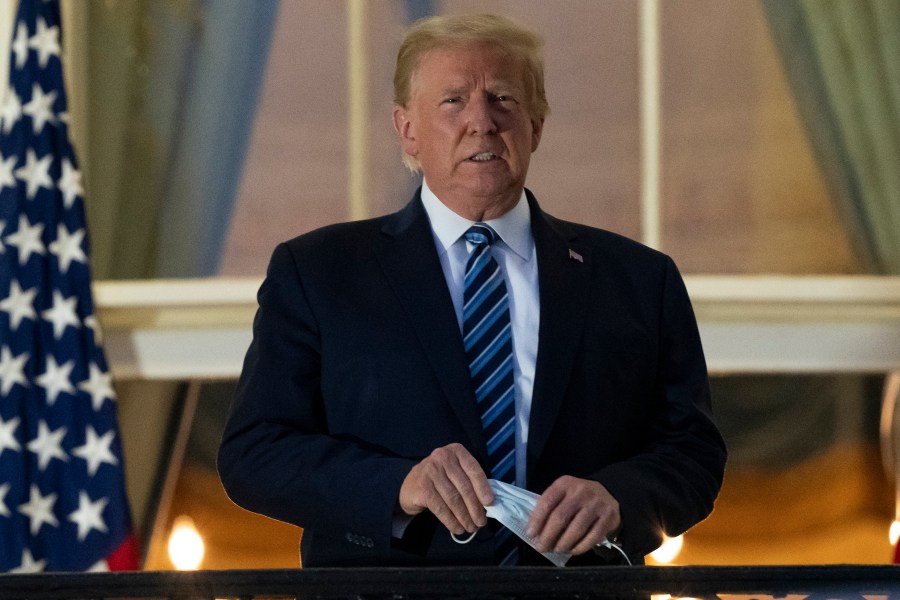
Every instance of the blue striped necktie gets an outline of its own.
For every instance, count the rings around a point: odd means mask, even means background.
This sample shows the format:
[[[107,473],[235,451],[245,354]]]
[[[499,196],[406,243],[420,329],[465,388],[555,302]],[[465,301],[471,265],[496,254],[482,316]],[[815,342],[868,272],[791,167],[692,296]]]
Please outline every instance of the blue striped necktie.
[[[463,335],[466,354],[475,391],[475,395],[487,441],[490,478],[515,484],[515,411],[512,337],[508,294],[503,275],[497,262],[491,254],[490,245],[499,238],[487,224],[476,223],[465,232],[465,239],[474,245],[466,265],[463,299]],[[517,543],[511,531],[504,527],[497,531],[497,559],[500,565],[516,564],[518,558]]]

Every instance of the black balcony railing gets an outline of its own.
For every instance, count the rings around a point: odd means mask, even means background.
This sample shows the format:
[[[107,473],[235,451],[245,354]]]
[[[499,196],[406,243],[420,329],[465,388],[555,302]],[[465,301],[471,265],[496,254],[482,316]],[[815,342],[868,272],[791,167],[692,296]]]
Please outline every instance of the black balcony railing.
[[[840,565],[836,566],[744,567],[656,567],[546,568],[393,568],[167,572],[15,574],[0,575],[0,599],[32,600],[150,598],[185,599],[214,599],[219,598],[256,599],[268,598],[389,600],[466,599],[646,599],[652,595],[723,600],[892,600],[900,598],[900,567]]]

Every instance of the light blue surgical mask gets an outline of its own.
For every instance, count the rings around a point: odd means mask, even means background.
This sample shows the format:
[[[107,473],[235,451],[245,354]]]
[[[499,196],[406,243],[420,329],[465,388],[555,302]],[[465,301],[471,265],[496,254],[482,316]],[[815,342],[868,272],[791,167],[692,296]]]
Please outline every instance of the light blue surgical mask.
[[[509,529],[536,550],[536,539],[527,535],[527,524],[540,496],[538,494],[510,484],[495,480],[489,479],[489,483],[494,494],[494,503],[485,507],[487,516],[496,520]],[[540,552],[557,567],[563,567],[572,555],[559,552]],[[626,561],[631,564],[627,556],[619,546],[605,539],[600,545],[615,549],[624,556]],[[467,539],[461,540],[452,535],[455,541],[462,544],[467,543],[476,536],[475,532]]]
[[[500,522],[537,551],[536,540],[527,535],[526,531],[530,516],[536,506],[539,495],[513,485],[491,479],[489,483],[494,494],[494,503],[485,507],[487,516]],[[555,565],[562,568],[572,555],[563,553],[551,552],[542,552],[543,555]],[[467,543],[474,538],[475,532],[467,539],[461,540],[453,536],[454,540],[459,543]]]

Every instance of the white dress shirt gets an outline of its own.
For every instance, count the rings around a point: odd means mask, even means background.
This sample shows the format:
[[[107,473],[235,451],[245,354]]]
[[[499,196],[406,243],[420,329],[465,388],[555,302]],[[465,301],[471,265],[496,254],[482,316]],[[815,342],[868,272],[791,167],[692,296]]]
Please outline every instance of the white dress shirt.
[[[516,484],[525,487],[526,448],[537,352],[540,309],[536,252],[530,221],[530,211],[524,192],[514,208],[499,218],[485,222],[498,234],[500,240],[491,245],[491,251],[501,268],[508,288],[514,358],[516,421]],[[461,330],[465,266],[473,246],[462,236],[474,222],[455,213],[439,200],[423,181],[421,197],[430,222],[436,246]]]

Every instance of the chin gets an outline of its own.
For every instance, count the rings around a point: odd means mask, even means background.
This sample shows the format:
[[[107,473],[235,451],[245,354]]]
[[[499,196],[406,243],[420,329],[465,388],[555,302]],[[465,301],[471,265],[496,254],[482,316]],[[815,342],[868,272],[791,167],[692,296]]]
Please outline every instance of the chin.
[[[521,182],[508,176],[498,177],[485,177],[475,178],[469,188],[477,195],[486,196],[506,195],[514,192],[517,193],[521,188]]]

